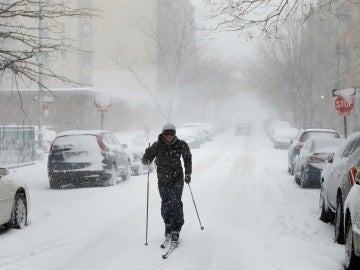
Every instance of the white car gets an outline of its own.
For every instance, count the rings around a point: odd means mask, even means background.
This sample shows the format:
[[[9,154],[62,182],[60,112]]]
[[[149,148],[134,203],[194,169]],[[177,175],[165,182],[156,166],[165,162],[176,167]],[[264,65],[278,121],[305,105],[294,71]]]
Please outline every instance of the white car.
[[[274,130],[271,138],[273,142],[273,147],[276,148],[284,149],[288,149],[291,143],[291,141],[295,139],[298,133],[298,128],[286,127],[275,128]]]
[[[345,246],[345,267],[347,270],[360,269],[360,205],[360,171],[354,178],[352,174],[350,179],[352,186],[344,204],[344,224]],[[359,158],[356,166],[352,168],[352,172],[358,171],[359,167]]]
[[[28,189],[25,183],[21,181],[8,176],[9,172],[6,168],[0,168],[0,226],[12,227],[22,229],[27,223],[27,219],[29,207],[29,196]]]

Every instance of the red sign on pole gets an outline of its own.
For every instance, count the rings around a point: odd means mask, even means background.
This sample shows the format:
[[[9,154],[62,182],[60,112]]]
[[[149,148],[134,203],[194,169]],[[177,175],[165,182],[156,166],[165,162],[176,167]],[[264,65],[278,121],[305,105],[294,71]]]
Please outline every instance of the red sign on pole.
[[[335,108],[338,110],[341,115],[350,115],[350,113],[354,106],[354,100],[351,96],[351,100],[347,100],[342,97],[343,96],[338,96],[335,100]]]

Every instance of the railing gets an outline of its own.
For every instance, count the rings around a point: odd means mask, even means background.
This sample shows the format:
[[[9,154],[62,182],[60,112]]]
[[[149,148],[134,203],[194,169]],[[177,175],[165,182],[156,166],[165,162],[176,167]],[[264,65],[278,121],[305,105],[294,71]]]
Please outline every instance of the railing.
[[[0,126],[0,166],[19,164],[34,161],[35,159],[35,131],[34,126],[20,126],[12,125],[10,126]]]

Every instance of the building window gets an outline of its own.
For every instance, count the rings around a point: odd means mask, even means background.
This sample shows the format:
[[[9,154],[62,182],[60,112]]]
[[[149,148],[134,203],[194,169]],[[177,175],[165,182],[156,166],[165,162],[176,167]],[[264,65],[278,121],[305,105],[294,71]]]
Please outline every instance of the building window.
[[[92,53],[90,52],[83,52],[83,68],[92,68]]]
[[[92,32],[91,24],[89,23],[83,23],[82,28],[82,39],[85,40],[91,40]]]

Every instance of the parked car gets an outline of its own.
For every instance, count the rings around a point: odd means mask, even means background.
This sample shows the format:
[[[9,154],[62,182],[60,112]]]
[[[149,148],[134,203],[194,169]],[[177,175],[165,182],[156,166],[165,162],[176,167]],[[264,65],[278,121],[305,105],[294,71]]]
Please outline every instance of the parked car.
[[[188,128],[183,128],[181,127],[176,130],[176,136],[180,139],[185,141],[191,149],[198,148],[200,148],[201,142],[201,138],[199,138],[198,134],[195,133],[192,129]]]
[[[27,218],[29,210],[30,203],[30,199],[28,189],[26,183],[21,180],[11,177],[7,168],[0,168],[0,226],[10,227],[22,229],[27,223]]]
[[[281,128],[291,128],[291,126],[289,122],[285,121],[276,120],[269,126],[268,130],[266,130],[268,136],[272,139],[274,135],[274,131]]]
[[[343,140],[338,138],[328,139],[310,139],[305,142],[299,153],[299,154],[295,160],[294,171],[294,178],[296,183],[300,184],[302,188],[309,185],[314,186],[320,186],[321,173],[323,169],[327,163],[331,155],[335,153],[338,147]]]
[[[144,165],[141,160],[145,150],[146,146],[146,142],[145,141],[140,139],[138,135],[124,134],[123,134],[118,133],[114,134],[118,140],[121,144],[124,150],[128,155],[130,158],[130,163],[131,171],[132,175],[142,175],[142,174],[147,172],[148,170],[148,165]],[[153,163],[149,165],[150,171],[154,171],[154,163]]]
[[[240,120],[235,123],[235,135],[251,135],[252,129],[252,123],[248,121],[240,121]]]
[[[288,150],[288,171],[292,176],[294,173],[294,161],[300,150],[304,142],[310,138],[324,138],[322,139],[331,138],[340,138],[340,136],[338,132],[332,129],[308,128],[310,129],[301,130],[298,134],[295,139],[291,141],[291,144]]]
[[[179,127],[182,128],[187,128],[191,129],[197,134],[200,139],[201,143],[206,143],[204,142],[209,141],[212,139],[212,135],[210,132],[209,126],[204,123],[198,122],[187,122],[189,123],[184,123]]]
[[[355,176],[351,179],[352,183],[352,187],[345,201],[344,206],[344,222],[345,250],[345,266],[347,270],[351,270],[360,269],[360,158],[359,158],[356,165],[356,171],[358,171]]]
[[[331,158],[321,174],[321,186],[319,202],[320,212],[320,219],[325,222],[334,222],[335,226],[335,240],[339,243],[344,243],[344,222],[343,218],[344,212],[344,203],[353,184],[353,176],[357,167],[358,160],[360,156],[360,132],[355,132],[342,142],[342,143],[332,158]]]
[[[298,130],[296,128],[288,127],[280,127],[282,128],[275,129],[273,132],[272,139],[273,143],[273,147],[279,149],[288,149],[291,143],[291,140],[295,139],[297,134],[298,134]]]
[[[51,189],[58,189],[65,185],[80,186],[86,184],[107,186],[108,185],[116,185],[120,177],[124,180],[129,179],[131,174],[130,161],[129,157],[123,150],[121,145],[112,133],[107,131],[86,130],[80,131],[67,131],[58,134],[50,148],[48,160],[48,176]]]

